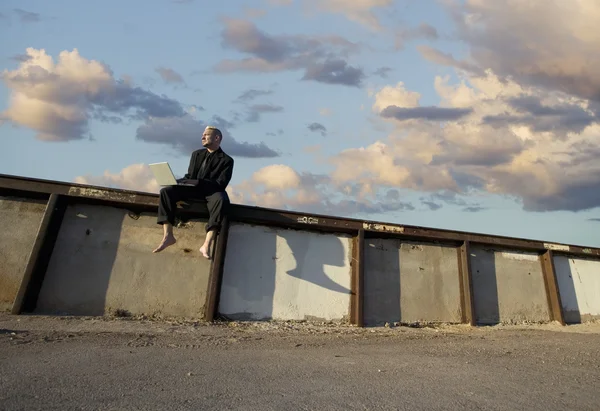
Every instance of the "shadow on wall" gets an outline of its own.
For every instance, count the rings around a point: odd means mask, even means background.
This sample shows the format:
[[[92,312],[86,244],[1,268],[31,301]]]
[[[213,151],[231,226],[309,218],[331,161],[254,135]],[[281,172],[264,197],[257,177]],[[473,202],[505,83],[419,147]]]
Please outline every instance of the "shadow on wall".
[[[344,248],[339,238],[328,236],[332,240],[327,242],[325,248],[321,244],[311,240],[311,236],[307,235],[302,235],[298,232],[285,231],[281,231],[278,236],[284,239],[292,254],[291,256],[295,263],[295,267],[286,273],[291,276],[309,282],[333,292],[347,294],[351,293],[351,290],[332,280],[325,272],[325,266],[345,267],[345,261]]]
[[[474,301],[475,320],[478,325],[495,325],[500,323],[500,314],[497,271],[495,256],[494,251],[489,251],[482,248],[472,247],[470,255]]]
[[[67,209],[39,296],[36,313],[101,316],[105,314],[106,298],[110,279],[118,248],[123,220],[126,214],[122,210],[105,207],[88,207],[84,210],[81,205],[71,205]]]
[[[574,260],[563,256],[556,256],[554,259],[554,264],[564,317],[566,323],[576,324],[582,322],[580,308],[575,286],[575,281],[582,282],[577,273],[572,271],[571,264],[576,264]]]
[[[337,297],[347,297],[351,291],[330,278],[326,271],[326,267],[343,267],[347,266],[344,246],[340,238],[331,235],[247,225],[232,225],[228,241],[227,251],[219,309],[220,313],[228,318],[239,320],[269,320],[275,318],[304,318],[306,312],[311,311],[311,304],[327,304]],[[305,285],[300,285],[291,278],[300,279]],[[319,287],[316,291],[311,285],[315,285]]]

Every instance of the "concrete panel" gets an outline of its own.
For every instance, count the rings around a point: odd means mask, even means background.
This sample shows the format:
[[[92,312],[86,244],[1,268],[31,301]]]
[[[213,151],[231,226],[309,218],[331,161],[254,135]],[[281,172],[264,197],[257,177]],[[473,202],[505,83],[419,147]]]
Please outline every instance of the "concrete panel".
[[[301,320],[306,319],[345,320],[349,314],[351,278],[351,236],[324,234],[241,224],[232,224],[229,235],[220,300],[218,312],[233,319],[252,319]]]
[[[416,242],[411,242],[389,239],[366,239],[365,244],[364,319],[366,325],[380,325],[386,322],[456,322],[461,322],[460,289],[457,251],[455,247],[442,246]]]
[[[68,207],[38,301],[37,312],[50,314],[101,315],[119,309],[135,314],[158,315],[195,318],[203,318],[209,276],[210,262],[201,257],[198,250],[205,237],[205,223],[191,223],[184,228],[174,228],[178,243],[157,254],[151,253],[162,237],[162,227],[156,224],[155,214],[143,215],[136,219],[129,216],[126,210],[117,208],[85,205],[75,205]]]
[[[31,250],[35,241],[40,224],[46,207],[46,201],[42,200],[23,199],[8,197],[0,197],[0,224],[2,231],[0,238],[0,311],[10,311],[21,283]]]
[[[477,323],[486,324],[536,322],[543,322],[550,321],[550,316],[540,260],[538,254],[503,251],[473,246],[470,254],[474,294],[475,315]]]
[[[600,319],[600,261],[580,258],[570,258],[563,256],[555,256],[554,259],[555,268],[565,320],[568,323],[577,323]]]

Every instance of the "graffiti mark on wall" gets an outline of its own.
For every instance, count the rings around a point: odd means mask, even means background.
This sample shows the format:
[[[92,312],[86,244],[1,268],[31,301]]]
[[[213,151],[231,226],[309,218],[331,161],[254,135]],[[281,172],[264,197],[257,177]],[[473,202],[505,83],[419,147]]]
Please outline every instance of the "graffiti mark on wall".
[[[373,223],[365,223],[367,222],[363,223],[363,228],[366,230],[379,231],[395,233],[404,233],[404,227],[400,226],[392,225],[377,224]]]
[[[317,218],[310,217],[306,217],[298,217],[297,220],[298,223],[311,224],[318,224],[319,222]]]

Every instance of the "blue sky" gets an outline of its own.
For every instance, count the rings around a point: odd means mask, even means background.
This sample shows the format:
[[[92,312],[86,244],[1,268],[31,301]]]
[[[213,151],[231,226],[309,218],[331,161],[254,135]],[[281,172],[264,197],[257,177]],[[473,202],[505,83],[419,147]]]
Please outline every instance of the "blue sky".
[[[593,0],[574,3],[567,9],[560,0],[434,1],[255,0],[218,2],[171,0],[105,2],[4,0],[0,6],[0,46],[3,80],[0,84],[1,137],[0,173],[151,191],[158,189],[145,164],[168,160],[177,175],[185,173],[191,150],[199,146],[203,126],[216,123],[226,133],[223,147],[237,162],[229,190],[233,202],[391,222],[599,246],[600,188],[598,101],[600,97],[598,35],[588,29],[600,15],[600,8]]]

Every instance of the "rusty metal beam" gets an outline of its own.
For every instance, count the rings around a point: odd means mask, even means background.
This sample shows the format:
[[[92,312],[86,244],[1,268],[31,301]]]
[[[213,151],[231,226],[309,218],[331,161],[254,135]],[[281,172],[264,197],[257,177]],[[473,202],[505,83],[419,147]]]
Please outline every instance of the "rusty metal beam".
[[[550,250],[557,254],[600,258],[600,248],[596,248],[546,242],[535,240],[481,234],[396,224],[392,224],[286,211],[239,205],[231,205],[230,221],[297,228],[307,230],[334,232],[354,233],[363,228],[367,237],[380,236],[391,236],[419,240],[450,243],[460,245],[464,240],[471,243],[517,250],[543,252]],[[0,196],[3,191],[13,191],[64,195],[87,202],[92,201],[104,204],[139,209],[154,210],[158,204],[158,196],[154,194],[125,190],[75,184],[0,174]],[[193,213],[194,215],[203,216],[203,213]]]
[[[360,229],[357,234],[353,239],[352,260],[351,265],[352,269],[351,286],[350,317],[351,323],[360,327],[363,327],[363,307],[364,273],[364,230]]]
[[[458,260],[461,306],[461,312],[462,322],[470,324],[472,326],[476,326],[476,321],[474,303],[474,298],[472,280],[472,276],[470,260],[470,245],[469,241],[464,241],[462,245],[457,248]]]
[[[359,221],[320,215],[298,213],[296,212],[290,212],[237,205],[232,205],[230,215],[232,220],[246,223],[265,224],[281,226],[287,228],[291,227],[306,230],[325,231],[343,233],[356,233],[361,227],[362,223]]]
[[[216,239],[208,284],[208,291],[206,301],[204,319],[209,322],[213,321],[218,311],[219,301],[220,296],[226,251],[229,229],[229,220],[226,216],[222,222],[221,227],[217,235]]]
[[[558,321],[561,325],[565,325],[564,315],[561,301],[560,292],[557,281],[554,263],[553,252],[551,249],[539,256],[542,267],[542,270],[550,315],[552,321]]]
[[[55,194],[51,194],[47,204],[46,209],[40,224],[36,238],[29,256],[28,262],[17,294],[13,303],[12,310],[12,314],[19,314],[23,312],[32,312],[35,310],[38,298],[45,276],[47,267],[50,261],[51,257],[68,202],[66,196]]]
[[[600,249],[594,248],[571,245],[552,243],[535,240],[481,234],[440,229],[434,229],[423,227],[404,225],[369,222],[365,222],[364,225],[368,236],[374,236],[370,233],[378,233],[384,235],[400,236],[407,238],[418,240],[426,240],[460,244],[464,241],[468,241],[473,244],[478,244],[525,251],[544,252],[547,250],[552,250],[556,253],[571,255],[580,255],[600,257]]]

